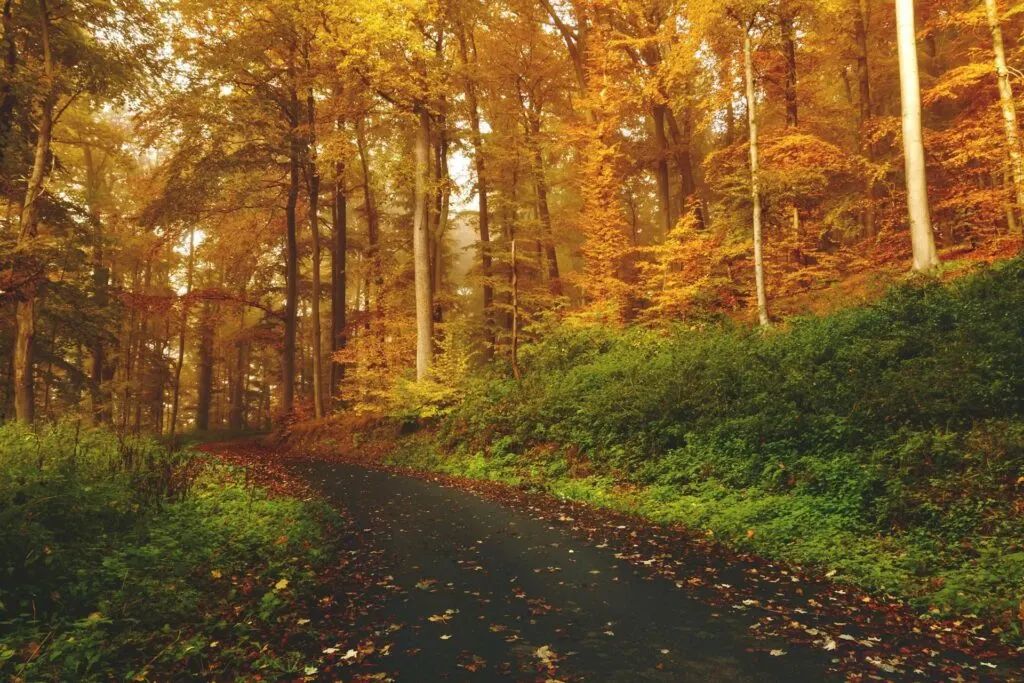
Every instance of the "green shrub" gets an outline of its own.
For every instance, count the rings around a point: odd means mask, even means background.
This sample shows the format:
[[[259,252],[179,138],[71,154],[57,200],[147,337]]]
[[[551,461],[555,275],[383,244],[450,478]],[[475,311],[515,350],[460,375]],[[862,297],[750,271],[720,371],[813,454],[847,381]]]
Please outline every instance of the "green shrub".
[[[917,279],[895,287],[877,304],[821,317],[801,317],[767,333],[724,324],[716,328],[656,330],[629,328],[621,331],[548,322],[522,350],[523,381],[504,379],[467,384],[462,402],[444,419],[437,437],[433,461],[450,472],[513,479],[520,476],[555,492],[615,507],[637,506],[655,519],[680,521],[788,559],[839,568],[844,576],[876,589],[897,587],[920,604],[998,612],[1024,595],[1024,570],[1017,560],[1024,523],[1015,507],[1024,471],[1024,259],[1019,258],[948,283]],[[568,453],[588,463],[585,479],[572,480],[575,470],[562,456],[536,462],[536,453]],[[639,503],[615,494],[613,482],[624,480],[646,487]],[[963,589],[971,575],[979,575],[979,590]],[[994,569],[999,551],[1009,558],[1004,568]],[[472,468],[460,454],[472,443]],[[759,528],[751,542],[746,532]]]
[[[302,594],[312,592],[314,569],[332,557],[332,541],[324,530],[340,521],[327,505],[284,498],[269,499],[262,491],[245,486],[243,475],[225,467],[201,464],[190,452],[173,454],[147,438],[119,438],[109,432],[66,423],[32,429],[13,424],[0,426],[0,675],[29,680],[94,680],[154,670],[199,673],[213,659],[249,668],[250,641],[261,642],[260,629],[272,623]],[[210,642],[222,641],[214,652]]]

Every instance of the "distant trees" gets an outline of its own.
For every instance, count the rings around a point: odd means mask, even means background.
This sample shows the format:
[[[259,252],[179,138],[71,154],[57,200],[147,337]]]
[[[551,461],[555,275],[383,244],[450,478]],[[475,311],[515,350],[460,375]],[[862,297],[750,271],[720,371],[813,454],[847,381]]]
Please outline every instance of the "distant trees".
[[[400,400],[436,402],[468,368],[527,373],[531,342],[552,316],[590,323],[704,321],[728,314],[762,324],[796,309],[795,296],[873,268],[935,268],[940,248],[994,256],[1019,250],[1024,169],[1013,86],[1024,16],[993,1],[898,0],[893,13],[872,0],[688,0],[500,0],[259,2],[183,0],[173,8],[140,0],[33,0],[3,4],[0,78],[0,409],[6,419],[79,412],[91,422],[170,434],[193,428],[235,430],[340,411],[376,410]]]

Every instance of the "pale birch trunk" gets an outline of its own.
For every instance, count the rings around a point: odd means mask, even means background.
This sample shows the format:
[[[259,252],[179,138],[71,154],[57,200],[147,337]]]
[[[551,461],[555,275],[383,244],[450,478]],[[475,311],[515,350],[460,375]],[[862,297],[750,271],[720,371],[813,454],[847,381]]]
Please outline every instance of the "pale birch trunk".
[[[1021,153],[1016,106],[1012,89],[1009,71],[1007,65],[999,14],[996,0],[985,0],[985,4],[989,27],[992,35],[994,59],[1007,145],[1016,206],[1010,209],[1015,219],[1010,221],[1011,226],[1015,224],[1016,213],[1024,208],[1024,160]]]
[[[744,36],[744,51],[746,94],[746,102],[748,114],[752,212],[754,251],[755,279],[759,323],[763,328],[770,325],[765,287],[762,242],[762,212],[760,190],[758,132],[752,53],[753,48],[749,27]]]
[[[913,269],[919,272],[928,272],[939,264],[931,222],[928,200],[925,158],[922,129],[921,104],[913,0],[896,0],[896,20],[902,108],[902,120],[908,212],[913,252]]]
[[[413,239],[417,342],[416,347],[416,372],[417,380],[423,380],[429,375],[433,357],[433,319],[431,281],[430,237],[427,218],[427,192],[428,188],[430,119],[427,110],[421,107],[417,113],[418,121],[414,150],[414,163],[415,167]]]

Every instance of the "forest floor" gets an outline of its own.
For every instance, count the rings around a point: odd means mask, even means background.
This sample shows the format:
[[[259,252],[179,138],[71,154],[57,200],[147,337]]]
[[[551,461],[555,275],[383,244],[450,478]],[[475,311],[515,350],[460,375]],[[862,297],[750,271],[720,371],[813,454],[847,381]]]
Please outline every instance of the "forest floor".
[[[796,568],[735,551],[678,527],[654,525],[647,520],[505,485],[398,469],[380,464],[380,459],[324,454],[249,441],[206,446],[207,452],[247,469],[257,483],[288,489],[298,480],[341,510],[352,524],[344,544],[351,557],[361,557],[358,576],[347,576],[336,602],[362,602],[359,621],[315,620],[301,628],[315,631],[312,676],[326,680],[471,681],[619,681],[1024,680],[1024,655],[986,636],[977,622],[922,621],[899,603],[888,603]]]

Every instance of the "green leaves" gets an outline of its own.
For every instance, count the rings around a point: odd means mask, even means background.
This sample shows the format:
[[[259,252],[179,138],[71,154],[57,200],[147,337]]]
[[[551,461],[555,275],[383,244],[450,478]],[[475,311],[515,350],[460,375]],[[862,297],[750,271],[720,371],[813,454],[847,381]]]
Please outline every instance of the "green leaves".
[[[167,455],[166,449],[144,439],[122,442],[106,432],[82,430],[76,434],[74,425],[64,424],[34,432],[13,424],[0,428],[0,538],[2,619],[10,625],[0,643],[0,675],[16,672],[28,678],[82,678],[100,671],[126,671],[150,662],[137,673],[150,678],[158,671],[198,672],[207,666],[248,667],[247,654],[265,647],[261,630],[273,627],[312,591],[314,570],[334,556],[323,525],[340,521],[326,506],[287,498],[268,498],[262,491],[246,489],[241,471],[212,467],[183,490],[156,487],[166,466],[176,473],[189,468],[189,456]],[[39,654],[26,660],[31,642],[38,646]]]

